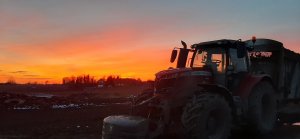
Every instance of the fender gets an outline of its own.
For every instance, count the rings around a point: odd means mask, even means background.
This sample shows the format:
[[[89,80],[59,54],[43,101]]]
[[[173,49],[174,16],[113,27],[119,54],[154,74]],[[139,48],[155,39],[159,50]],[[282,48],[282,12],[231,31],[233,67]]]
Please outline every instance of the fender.
[[[235,107],[233,98],[232,94],[228,89],[223,86],[214,84],[198,84],[199,87],[204,87],[202,88],[206,89],[211,92],[214,93],[220,94],[220,95],[225,97],[225,98],[228,102],[230,106],[234,111],[235,109]]]
[[[267,74],[255,75],[251,74],[247,74],[241,82],[237,90],[235,92],[234,90],[234,95],[239,96],[240,96],[242,100],[243,98],[243,100],[248,99],[249,96],[252,90],[255,86],[255,85],[264,80],[270,81],[272,84],[272,80],[271,77]]]

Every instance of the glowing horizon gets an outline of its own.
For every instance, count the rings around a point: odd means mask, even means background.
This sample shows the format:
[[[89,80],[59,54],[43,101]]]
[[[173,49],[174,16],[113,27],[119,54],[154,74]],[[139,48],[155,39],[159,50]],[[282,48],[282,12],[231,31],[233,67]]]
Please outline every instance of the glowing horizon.
[[[296,46],[300,43],[300,18],[296,18],[300,13],[300,2],[295,0],[287,1],[248,1],[243,3],[233,2],[214,2],[206,0],[201,2],[165,1],[128,1],[85,1],[74,0],[54,1],[38,1],[34,0],[22,1],[8,1],[0,1],[0,84],[12,78],[18,83],[36,82],[41,83],[47,82],[52,83],[61,83],[62,78],[75,75],[89,74],[98,78],[110,75],[118,75],[122,77],[140,78],[143,80],[154,79],[154,74],[159,71],[170,67],[169,58],[171,50],[177,46],[181,46],[180,40],[186,41],[189,45],[200,42],[221,39],[249,39],[254,35],[258,38],[267,38],[282,41],[285,47],[299,53],[300,47]]]

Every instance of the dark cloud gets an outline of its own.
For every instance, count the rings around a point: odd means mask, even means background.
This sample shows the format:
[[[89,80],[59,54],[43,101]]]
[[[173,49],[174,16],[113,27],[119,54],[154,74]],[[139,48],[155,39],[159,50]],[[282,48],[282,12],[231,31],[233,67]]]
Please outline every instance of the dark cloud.
[[[27,73],[27,71],[20,70],[18,71],[14,71],[9,73],[19,74],[18,73],[22,74],[23,73]]]
[[[42,78],[27,78],[25,79],[38,80],[49,80],[54,78],[46,78],[40,77]]]
[[[37,77],[41,75],[33,75],[27,74],[29,75],[25,75],[23,76],[30,77]]]

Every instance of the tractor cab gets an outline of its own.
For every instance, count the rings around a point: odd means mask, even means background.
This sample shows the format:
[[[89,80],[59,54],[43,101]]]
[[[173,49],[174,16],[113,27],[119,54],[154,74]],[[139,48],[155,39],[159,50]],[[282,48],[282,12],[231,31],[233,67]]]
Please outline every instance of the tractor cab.
[[[234,83],[239,81],[232,81],[232,79],[238,79],[247,73],[250,66],[250,61],[248,55],[248,50],[251,50],[251,48],[246,46],[246,44],[240,40],[236,41],[237,40],[228,40],[222,39],[224,40],[219,40],[200,43],[191,45],[191,49],[187,49],[185,44],[183,41],[182,43],[184,47],[179,49],[179,53],[177,63],[177,68],[190,68],[194,71],[206,71],[210,72],[213,77],[213,83],[210,84],[216,84],[221,85],[227,88],[234,88]],[[177,51],[178,50],[174,49],[171,58],[171,62],[175,61],[177,55]],[[187,57],[189,53],[192,53],[191,63],[187,64]]]

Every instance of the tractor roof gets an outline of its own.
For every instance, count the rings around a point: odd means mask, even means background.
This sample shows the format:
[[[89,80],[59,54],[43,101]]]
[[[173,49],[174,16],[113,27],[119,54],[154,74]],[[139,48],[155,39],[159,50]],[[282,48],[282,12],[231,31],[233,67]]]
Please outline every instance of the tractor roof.
[[[236,48],[236,46],[235,45],[231,45],[238,42],[240,43],[244,43],[245,42],[241,42],[236,40],[223,39],[221,40],[217,40],[213,41],[203,42],[195,44],[194,44],[190,47],[196,49],[202,48],[215,47],[225,47]]]

